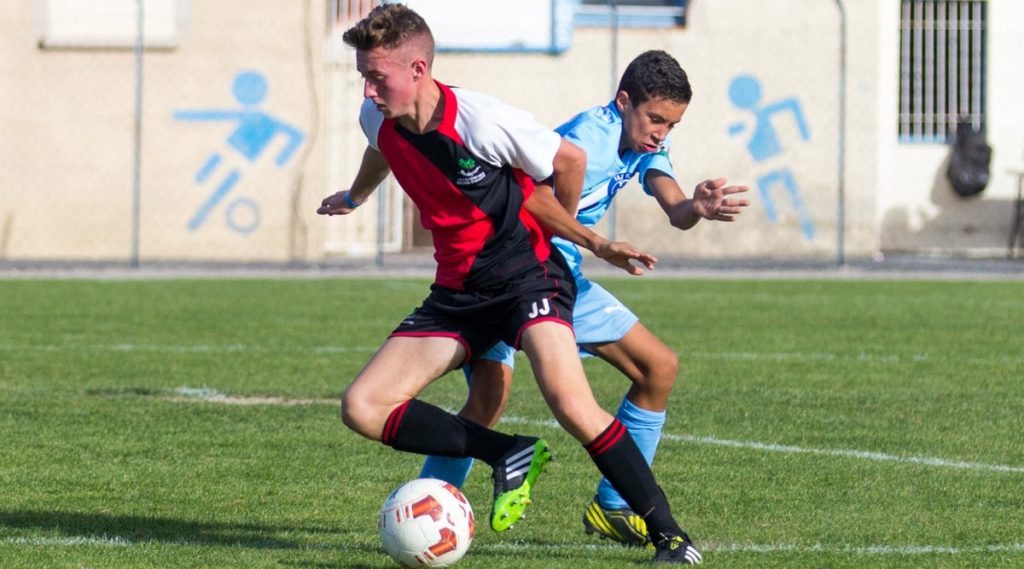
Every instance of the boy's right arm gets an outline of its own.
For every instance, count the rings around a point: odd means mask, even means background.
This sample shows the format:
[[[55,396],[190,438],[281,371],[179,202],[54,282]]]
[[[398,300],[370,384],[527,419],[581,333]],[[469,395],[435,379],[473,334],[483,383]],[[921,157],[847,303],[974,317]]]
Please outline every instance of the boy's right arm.
[[[384,180],[390,172],[390,168],[382,154],[368,145],[365,151],[358,171],[350,189],[337,192],[323,200],[317,211],[318,214],[333,215],[344,215],[352,212],[357,207],[363,203]]]
[[[563,205],[555,199],[552,188],[545,184],[538,184],[529,199],[522,206],[542,224],[546,229],[554,234],[589,250],[599,258],[634,275],[639,275],[644,272],[641,267],[634,265],[631,261],[636,260],[649,269],[653,269],[657,260],[654,256],[641,252],[628,243],[608,240],[580,223],[564,209]]]

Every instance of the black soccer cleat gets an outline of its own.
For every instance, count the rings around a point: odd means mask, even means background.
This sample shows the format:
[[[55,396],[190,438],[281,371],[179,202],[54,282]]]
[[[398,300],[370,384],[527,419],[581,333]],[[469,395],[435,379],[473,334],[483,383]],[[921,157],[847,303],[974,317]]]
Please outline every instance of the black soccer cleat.
[[[654,544],[656,552],[653,562],[658,563],[669,563],[691,565],[700,564],[703,558],[686,533],[683,532],[679,534],[661,534]]]

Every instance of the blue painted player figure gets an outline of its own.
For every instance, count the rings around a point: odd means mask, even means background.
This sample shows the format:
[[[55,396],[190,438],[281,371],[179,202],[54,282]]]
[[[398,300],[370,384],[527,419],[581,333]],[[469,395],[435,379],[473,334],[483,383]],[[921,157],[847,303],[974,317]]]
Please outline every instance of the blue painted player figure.
[[[800,137],[806,142],[811,137],[800,103],[794,98],[788,98],[766,105],[761,104],[762,92],[760,82],[752,76],[743,75],[734,79],[730,85],[729,94],[730,100],[736,107],[750,111],[755,119],[747,148],[755,162],[761,163],[783,154],[783,149],[773,123],[773,116],[789,115],[799,129]],[[784,186],[794,209],[799,217],[801,230],[806,239],[813,240],[815,235],[813,220],[803,201],[796,178],[788,167],[781,167],[759,176],[757,182],[758,191],[769,221],[775,223],[779,217],[769,190],[778,182]],[[746,125],[739,121],[729,126],[729,134],[734,137],[744,132]]]
[[[174,111],[173,115],[176,120],[198,122],[228,122],[237,124],[227,140],[228,145],[249,162],[254,162],[278,135],[284,135],[288,142],[275,158],[276,166],[284,166],[304,140],[305,135],[293,126],[259,109],[259,105],[265,100],[269,89],[268,83],[261,73],[254,71],[243,71],[236,76],[232,85],[232,91],[237,101],[242,105],[241,109],[222,110],[218,109]],[[199,229],[212,211],[228,194],[241,178],[241,172],[236,168],[232,168],[209,197],[188,222],[188,228],[192,231]],[[219,152],[214,152],[197,171],[195,179],[198,184],[203,184],[224,160]],[[232,225],[234,229],[245,234],[254,227]]]
[[[540,391],[560,424],[583,445],[602,474],[610,479],[651,529],[658,561],[682,564],[698,563],[702,557],[671,514],[671,507],[627,428],[597,404],[575,352],[571,319],[577,289],[564,256],[552,250],[541,225],[634,273],[641,270],[630,263],[633,258],[652,268],[655,259],[628,246],[603,239],[571,217],[548,188],[535,187],[534,180],[550,179],[574,202],[581,192],[586,158],[582,151],[527,115],[490,97],[438,83],[431,75],[434,41],[428,26],[418,14],[402,4],[383,4],[343,35],[344,42],[356,49],[356,66],[365,81],[360,123],[369,143],[351,189],[325,197],[317,213],[346,216],[359,206],[390,171],[419,208],[421,223],[432,232],[438,269],[428,298],[395,329],[342,395],[342,420],[354,432],[402,451],[443,456],[480,458],[492,467],[495,497],[490,526],[501,532],[522,516],[538,474],[551,456],[544,440],[497,432],[417,399],[418,394],[435,379],[473,359],[474,355],[502,341],[527,352]]]
[[[673,58],[663,51],[650,51],[637,56],[624,72],[614,101],[582,113],[556,129],[563,137],[586,150],[587,163],[584,187],[578,206],[577,219],[585,226],[593,226],[606,214],[616,194],[637,175],[645,192],[656,199],[673,226],[685,231],[702,219],[731,222],[750,202],[730,196],[748,191],[746,186],[727,186],[723,178],[699,183],[689,199],[678,185],[668,155],[670,130],[681,120],[692,94],[686,73]],[[639,322],[637,316],[601,286],[588,280],[581,272],[582,257],[577,247],[558,237],[552,241],[568,261],[578,288],[573,324],[581,354],[599,356],[620,370],[633,382],[616,415],[636,441],[649,465],[653,460],[662,431],[669,395],[676,381],[679,365],[677,355]],[[460,415],[485,426],[495,424],[504,408],[512,378],[513,350],[501,343],[466,368],[470,384],[470,396]],[[651,540],[642,517],[634,513],[609,481],[602,478],[595,497],[584,512],[584,529],[626,544],[643,545]],[[473,461],[430,456],[420,476],[440,477],[461,487]]]

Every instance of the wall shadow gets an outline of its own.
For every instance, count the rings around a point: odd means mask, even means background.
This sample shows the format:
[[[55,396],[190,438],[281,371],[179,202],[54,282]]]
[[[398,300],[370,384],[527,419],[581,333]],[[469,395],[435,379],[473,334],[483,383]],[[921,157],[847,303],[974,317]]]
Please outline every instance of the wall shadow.
[[[1016,203],[1014,199],[991,199],[986,197],[992,185],[999,182],[999,177],[1009,175],[1004,172],[991,172],[989,186],[978,195],[965,198],[956,194],[946,174],[952,155],[952,146],[950,152],[934,174],[929,198],[937,213],[932,209],[916,211],[909,207],[892,208],[885,212],[881,221],[880,243],[883,251],[895,251],[968,253],[973,250],[1006,254],[1013,222]]]

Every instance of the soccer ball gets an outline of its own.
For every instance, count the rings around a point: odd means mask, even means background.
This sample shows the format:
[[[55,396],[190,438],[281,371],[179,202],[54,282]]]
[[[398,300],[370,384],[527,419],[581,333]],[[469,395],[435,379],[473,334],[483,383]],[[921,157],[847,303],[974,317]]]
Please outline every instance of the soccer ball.
[[[392,559],[405,567],[449,567],[463,557],[467,551],[474,536],[474,518],[471,506],[463,494],[453,484],[437,479],[424,478],[413,480],[404,484],[391,493],[385,501],[380,511],[379,530],[384,549]]]

